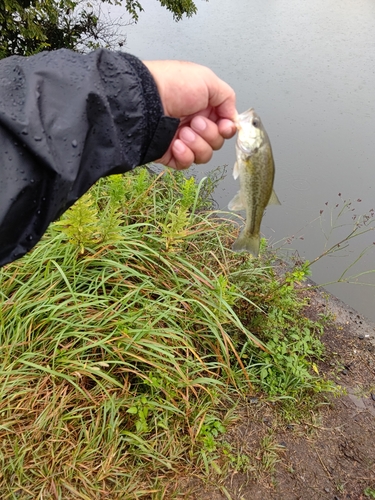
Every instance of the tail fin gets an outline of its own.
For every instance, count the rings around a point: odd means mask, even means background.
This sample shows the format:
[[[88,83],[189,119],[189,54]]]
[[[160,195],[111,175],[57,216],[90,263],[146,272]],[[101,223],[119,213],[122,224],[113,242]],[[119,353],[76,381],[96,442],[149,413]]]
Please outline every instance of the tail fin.
[[[246,251],[250,253],[253,257],[258,257],[259,253],[260,243],[260,234],[255,235],[251,235],[243,230],[237,239],[234,243],[232,247],[232,251],[239,252]]]

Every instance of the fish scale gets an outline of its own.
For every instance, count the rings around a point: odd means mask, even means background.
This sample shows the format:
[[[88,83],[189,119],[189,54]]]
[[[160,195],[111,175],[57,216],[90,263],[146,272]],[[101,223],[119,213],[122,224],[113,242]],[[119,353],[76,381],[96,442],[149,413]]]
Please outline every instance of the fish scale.
[[[238,135],[236,145],[236,161],[233,173],[235,179],[239,177],[240,183],[240,190],[230,202],[228,208],[235,211],[246,210],[246,223],[238,238],[233,244],[232,249],[237,252],[247,251],[255,257],[259,256],[260,236],[260,227],[266,206],[270,204],[281,204],[273,188],[275,170],[272,150],[269,138],[258,115],[252,108],[238,116],[237,124],[238,128]]]

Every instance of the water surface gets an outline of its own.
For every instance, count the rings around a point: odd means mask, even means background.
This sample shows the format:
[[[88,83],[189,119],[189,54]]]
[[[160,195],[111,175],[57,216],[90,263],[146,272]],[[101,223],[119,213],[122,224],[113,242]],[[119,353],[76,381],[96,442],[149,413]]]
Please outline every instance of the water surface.
[[[375,206],[375,2],[371,0],[316,0],[312,3],[293,0],[213,0],[206,2],[197,0],[198,14],[179,23],[174,22],[171,15],[156,2],[148,2],[137,25],[127,27],[127,50],[143,59],[185,59],[208,65],[235,89],[239,112],[253,106],[262,119],[271,139],[276,163],[275,189],[282,203],[282,207],[269,207],[261,229],[273,244],[289,237],[289,243],[283,245],[290,253],[295,252],[311,261],[323,252],[327,242],[322,230],[329,234],[331,224],[330,207],[338,206],[334,213],[341,209],[344,200],[352,200],[354,211],[338,220],[338,224],[352,223],[352,215],[365,213]],[[312,268],[314,281],[324,283],[337,280],[343,271],[355,261],[361,251],[368,246],[374,247],[350,269],[349,276],[375,268],[375,231],[361,238],[353,240],[349,248],[321,260]],[[360,277],[368,286],[336,284],[328,289],[371,319],[375,320],[375,274]],[[216,166],[227,164],[229,173],[218,189],[216,198],[223,209],[238,189],[238,184],[232,179],[231,171],[234,160],[234,140],[230,140],[208,165],[194,169],[202,175]],[[329,246],[350,233],[350,225],[336,229],[328,241]]]

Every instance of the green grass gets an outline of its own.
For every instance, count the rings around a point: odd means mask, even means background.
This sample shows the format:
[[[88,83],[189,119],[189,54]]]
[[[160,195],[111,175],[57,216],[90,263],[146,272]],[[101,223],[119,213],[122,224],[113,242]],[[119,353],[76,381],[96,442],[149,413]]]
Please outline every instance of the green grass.
[[[366,498],[375,498],[375,489],[371,488],[372,487],[368,487],[364,490],[364,494]]]
[[[134,173],[102,180],[54,225],[30,254],[0,270],[0,489],[2,499],[117,499],[177,497],[180,475],[207,473],[216,451],[216,443],[226,431],[225,414],[238,400],[256,392],[264,392],[274,399],[297,398],[324,390],[327,386],[312,369],[314,361],[323,354],[319,336],[322,326],[310,322],[301,315],[302,304],[293,287],[308,271],[301,269],[280,279],[275,276],[269,259],[254,260],[229,250],[238,228],[222,214],[207,211],[208,203],[198,195],[202,186],[166,171],[157,177],[149,175],[145,168]]]

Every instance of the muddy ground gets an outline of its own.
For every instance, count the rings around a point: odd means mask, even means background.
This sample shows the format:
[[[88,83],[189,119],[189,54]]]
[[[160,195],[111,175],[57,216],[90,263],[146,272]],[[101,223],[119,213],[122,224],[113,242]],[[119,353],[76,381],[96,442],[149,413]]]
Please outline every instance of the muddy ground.
[[[211,478],[210,484],[195,483],[189,479],[190,493],[185,496],[195,500],[348,500],[364,500],[375,498],[375,325],[367,321],[354,310],[324,291],[315,290],[310,282],[310,289],[305,293],[309,299],[309,304],[304,313],[314,320],[321,314],[332,313],[334,321],[326,327],[323,339],[327,352],[326,360],[319,365],[319,371],[344,388],[343,394],[337,397],[330,396],[320,410],[311,410],[311,416],[299,422],[282,422],[275,405],[255,397],[250,398],[248,404],[243,406],[239,420],[232,426],[226,438],[235,452],[232,457],[234,467]]]

